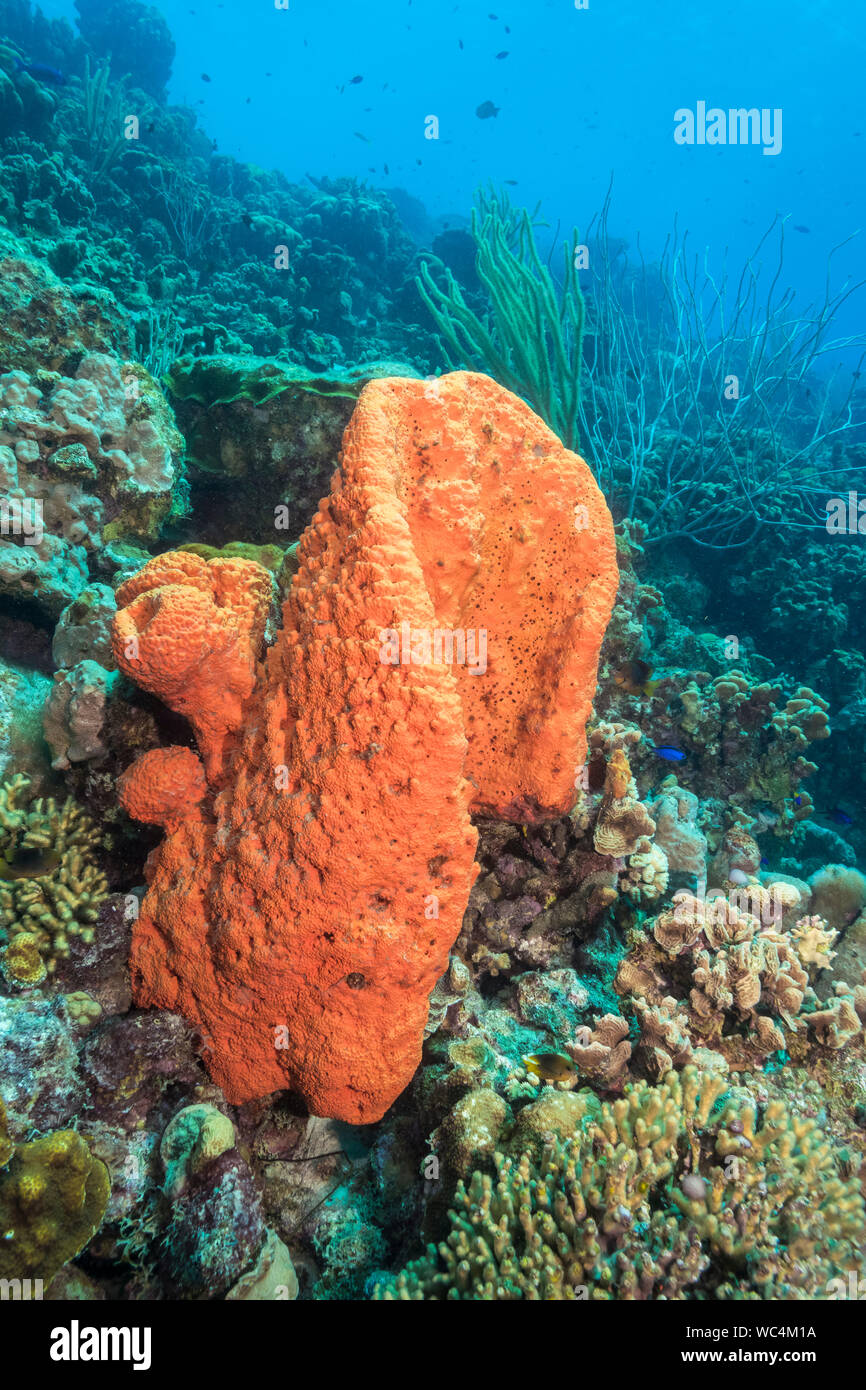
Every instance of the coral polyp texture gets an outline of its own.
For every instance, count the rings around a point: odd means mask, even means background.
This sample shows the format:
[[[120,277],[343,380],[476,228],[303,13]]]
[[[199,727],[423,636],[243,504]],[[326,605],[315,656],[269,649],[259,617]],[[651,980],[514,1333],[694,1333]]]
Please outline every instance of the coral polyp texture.
[[[29,799],[30,780],[19,774],[0,788],[0,971],[12,985],[39,984],[68,954],[75,938],[87,945],[94,938],[99,907],[108,894],[108,884],[97,859],[101,835],[89,815],[69,797],[61,806],[52,798]]]
[[[301,1092],[314,1112],[360,1123],[381,1117],[418,1067],[430,992],[447,965],[477,870],[470,807],[533,820],[568,810],[594,688],[598,653],[617,586],[611,518],[585,464],[565,449],[524,404],[484,376],[457,372],[434,383],[384,378],[365,387],[344,439],[340,471],[299,547],[299,568],[284,605],[282,630],[252,677],[270,592],[270,577],[256,563],[164,554],[119,589],[113,648],[119,669],[190,717],[202,752],[208,790],[189,750],[155,750],[124,774],[122,795],[128,810],[167,827],[133,936],[132,967],[138,1003],[176,1009],[205,1031],[207,1066],[230,1100],[238,1102],[287,1087]]]

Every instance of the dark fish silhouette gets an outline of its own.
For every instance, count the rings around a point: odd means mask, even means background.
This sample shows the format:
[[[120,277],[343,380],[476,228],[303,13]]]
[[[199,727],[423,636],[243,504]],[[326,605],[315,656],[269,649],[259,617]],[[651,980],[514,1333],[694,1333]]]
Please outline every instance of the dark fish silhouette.
[[[496,56],[496,60],[501,60],[507,58],[509,55],[509,51],[505,50],[500,52]]]
[[[480,119],[488,119],[493,117],[497,117],[501,108],[495,106],[493,102],[489,100],[481,104],[476,110],[476,116]]]
[[[201,73],[201,80],[205,82],[210,83],[212,79],[211,79],[209,75],[205,73]]]
[[[640,659],[635,658],[628,661],[615,673],[613,678],[616,685],[630,695],[651,695],[656,689],[658,682],[652,680],[653,672],[652,666]]]
[[[38,63],[25,63],[16,56],[15,61],[15,70],[19,72],[25,72],[41,82],[56,86],[65,86],[67,80],[63,72],[46,64]]]
[[[0,880],[11,881],[44,877],[52,872],[61,863],[61,856],[57,851],[26,847],[9,849],[0,859]]]
[[[810,229],[806,226],[802,224],[794,225],[793,230],[800,233],[810,233]]]
[[[355,85],[360,83],[364,80],[362,75],[355,75],[350,81],[349,85]]]

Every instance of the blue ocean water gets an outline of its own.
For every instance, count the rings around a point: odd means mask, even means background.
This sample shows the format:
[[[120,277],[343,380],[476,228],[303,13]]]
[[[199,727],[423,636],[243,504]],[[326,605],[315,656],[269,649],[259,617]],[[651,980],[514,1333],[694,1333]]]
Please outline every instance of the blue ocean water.
[[[727,248],[731,265],[740,266],[777,213],[808,232],[790,232],[786,246],[785,278],[808,302],[823,295],[827,252],[866,225],[865,131],[859,94],[866,51],[866,17],[860,9],[826,0],[734,0],[724,5],[685,6],[674,0],[590,0],[584,10],[569,0],[526,0],[506,5],[428,0],[294,0],[283,10],[266,0],[250,4],[165,0],[160,6],[178,47],[168,97],[193,107],[221,151],[302,180],[305,174],[358,177],[384,188],[399,186],[422,200],[433,214],[465,216],[478,183],[511,181],[514,200],[532,208],[539,200],[550,224],[582,228],[599,208],[612,175],[615,193],[612,229],[652,257],[661,251],[675,216],[696,249],[710,248],[711,264],[719,265]],[[711,107],[782,110],[782,150],[775,156],[756,146],[678,146],[674,141],[675,111],[702,102]],[[833,263],[839,281],[862,278],[866,265],[863,238],[846,246]],[[840,335],[856,331],[863,318],[859,305],[848,305],[839,315]],[[45,14],[75,20],[73,0],[45,0]],[[475,109],[488,100],[500,109],[497,117],[479,121]],[[425,139],[425,120],[438,117],[439,140]]]

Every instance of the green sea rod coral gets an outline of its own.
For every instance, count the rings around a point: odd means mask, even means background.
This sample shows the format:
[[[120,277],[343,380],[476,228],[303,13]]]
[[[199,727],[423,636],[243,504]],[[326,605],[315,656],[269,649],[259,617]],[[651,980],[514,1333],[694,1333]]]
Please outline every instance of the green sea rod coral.
[[[471,309],[450,269],[445,271],[446,285],[444,289],[435,281],[427,261],[422,260],[416,286],[436,325],[450,369],[467,367],[484,372],[526,400],[570,449],[577,449],[585,309],[573,252],[579,241],[576,229],[564,248],[564,270],[560,288],[541,259],[535,239],[533,218],[527,210],[514,210],[506,193],[478,191],[472,215],[472,233],[476,246],[476,270],[491,307],[483,320]]]
[[[448,1238],[373,1292],[377,1300],[613,1300],[756,1299],[799,1300],[826,1297],[829,1279],[857,1265],[857,1243],[864,1235],[864,1205],[857,1178],[844,1175],[844,1155],[836,1154],[813,1119],[794,1116],[782,1101],[774,1100],[761,1109],[740,1091],[725,1101],[726,1081],[690,1066],[653,1087],[642,1081],[627,1088],[622,1099],[591,1106],[571,1133],[548,1144],[538,1162],[529,1155],[495,1155],[495,1176],[476,1170],[468,1184],[458,1182]]]
[[[94,859],[100,835],[92,819],[70,798],[60,805],[52,798],[42,798],[26,803],[31,780],[20,774],[0,786],[0,932],[5,940],[0,966],[10,983],[37,984],[69,953],[71,937],[80,936],[85,943],[93,939],[99,906],[108,893],[107,880]]]

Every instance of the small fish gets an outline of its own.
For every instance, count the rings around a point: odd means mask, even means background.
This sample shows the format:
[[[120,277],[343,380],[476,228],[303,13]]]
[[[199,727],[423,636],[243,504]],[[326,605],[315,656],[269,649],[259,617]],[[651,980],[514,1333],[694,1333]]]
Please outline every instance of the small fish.
[[[365,143],[371,143],[370,139],[361,133],[356,131],[357,132],[353,132],[356,138],[357,138]]]
[[[565,1055],[552,1052],[541,1052],[524,1056],[521,1059],[529,1075],[540,1081],[559,1082],[571,1079],[575,1074],[577,1069],[573,1060]]]
[[[489,12],[488,17],[489,19],[495,21],[499,18],[498,17],[497,15]]]
[[[0,859],[0,880],[8,881],[26,879],[35,879],[49,874],[61,863],[61,855],[55,851],[25,847],[8,850]]]
[[[836,824],[844,826],[849,826],[853,824],[853,818],[838,806],[827,813],[829,818]]]
[[[676,762],[685,760],[686,754],[681,750],[671,746],[651,746],[652,750],[656,756],[663,760],[667,761]]]
[[[46,64],[38,63],[26,63],[16,56],[14,62],[16,72],[24,72],[45,83],[56,86],[65,86],[67,80],[63,72]]]
[[[364,80],[362,75],[356,75],[350,80],[349,85],[355,85],[360,83]]]
[[[242,216],[242,220],[247,227],[251,228],[253,224],[252,218],[249,214],[245,214]]]
[[[384,168],[384,172],[386,176],[389,176],[390,172],[389,167],[387,163],[385,163],[383,167]]]
[[[801,233],[810,233],[810,229],[806,226],[802,224],[796,224],[793,228],[794,231]]]
[[[201,80],[209,84],[212,80],[210,76],[205,73],[201,73]]]
[[[464,43],[462,39],[460,39],[461,40],[458,40],[459,47],[462,51],[464,48]]]
[[[614,683],[627,693],[633,695],[652,695],[660,682],[652,680],[653,668],[645,661],[638,659],[633,659],[628,662],[614,674]]]
[[[505,50],[500,52],[496,55],[496,60],[503,60],[509,56],[509,51]]]
[[[504,182],[509,186],[518,186],[518,181],[516,180],[506,179]]]
[[[488,119],[493,117],[497,117],[501,108],[495,106],[491,99],[481,104],[476,110],[476,116],[480,119]]]

